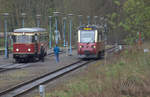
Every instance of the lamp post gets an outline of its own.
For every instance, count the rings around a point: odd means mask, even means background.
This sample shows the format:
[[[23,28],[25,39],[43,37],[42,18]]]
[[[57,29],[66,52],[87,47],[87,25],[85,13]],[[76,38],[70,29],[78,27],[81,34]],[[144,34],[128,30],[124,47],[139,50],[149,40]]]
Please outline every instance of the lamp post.
[[[63,19],[64,31],[63,29],[64,35],[64,48],[66,45],[65,35],[66,33],[66,21],[67,17],[64,17]]]
[[[1,32],[1,23],[0,23],[0,32]],[[2,19],[0,18],[0,20]],[[1,21],[0,21],[1,22]]]
[[[72,55],[72,43],[71,45],[72,39],[72,17],[70,17],[74,14],[68,14],[69,18],[70,18],[69,23],[70,27],[69,25],[70,33],[70,48],[69,51],[70,49],[69,55]]]
[[[96,26],[97,24],[97,20],[98,16],[94,16],[94,22]]]
[[[81,27],[82,23],[82,15],[78,15],[79,19],[79,24]]]
[[[49,47],[51,50],[52,44],[52,16],[49,16],[49,30],[50,28],[49,33]]]
[[[37,22],[37,27],[40,27],[40,19],[41,15],[39,13],[37,16],[36,14]]]
[[[90,24],[90,16],[87,16],[88,24],[89,26]]]
[[[7,53],[9,53],[8,48],[8,39],[7,26],[7,18],[9,14],[7,13],[2,14],[4,15],[4,34],[5,48],[5,58],[9,58],[9,54]]]
[[[104,32],[105,44],[106,45],[107,45],[107,36],[108,30],[107,23],[107,19],[105,17],[104,22]],[[106,65],[107,57],[107,52],[105,52],[105,63]],[[105,50],[106,50],[106,46],[105,46]]]
[[[58,14],[61,12],[53,12],[53,13],[55,17],[55,32],[56,30],[55,35],[56,35],[55,38],[56,44],[58,44],[58,19],[57,21]]]
[[[22,13],[21,16],[22,14],[22,28],[24,28],[24,19],[26,15],[26,13]]]

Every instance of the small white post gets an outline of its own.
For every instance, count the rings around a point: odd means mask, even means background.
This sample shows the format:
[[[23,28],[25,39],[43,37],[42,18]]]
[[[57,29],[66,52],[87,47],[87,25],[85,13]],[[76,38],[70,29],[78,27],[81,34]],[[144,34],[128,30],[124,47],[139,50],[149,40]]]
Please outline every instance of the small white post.
[[[68,41],[66,41],[66,46],[65,44],[66,48],[66,55],[67,57],[69,52],[68,49]]]
[[[43,85],[39,85],[39,93],[41,97],[45,97],[45,86]]]

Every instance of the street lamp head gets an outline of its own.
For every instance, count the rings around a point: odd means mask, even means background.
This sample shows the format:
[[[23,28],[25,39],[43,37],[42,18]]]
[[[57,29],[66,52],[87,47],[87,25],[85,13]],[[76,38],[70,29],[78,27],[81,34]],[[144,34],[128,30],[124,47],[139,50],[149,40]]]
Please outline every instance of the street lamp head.
[[[52,18],[52,16],[47,16],[50,18]]]
[[[68,14],[68,16],[70,19],[72,15],[73,17],[73,14]]]
[[[94,18],[98,18],[98,16],[94,16]]]
[[[87,16],[87,18],[90,18],[90,16]]]
[[[8,16],[10,14],[8,13],[3,13],[4,16]]]
[[[73,14],[68,14],[68,16],[73,16]]]
[[[27,14],[25,13],[21,13],[22,16],[25,16]]]
[[[37,14],[36,17],[39,18],[42,16],[39,14]]]
[[[61,13],[59,12],[53,12],[54,16],[59,16],[57,15]]]
[[[68,17],[63,17],[64,20],[68,19],[66,18]]]

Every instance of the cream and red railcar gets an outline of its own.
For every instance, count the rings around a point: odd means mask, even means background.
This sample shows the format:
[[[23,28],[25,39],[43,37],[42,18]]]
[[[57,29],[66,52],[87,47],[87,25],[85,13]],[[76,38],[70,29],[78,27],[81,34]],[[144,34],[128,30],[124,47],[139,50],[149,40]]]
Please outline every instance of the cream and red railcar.
[[[104,55],[105,47],[104,40],[104,36],[101,30],[100,30],[95,26],[81,26],[83,27],[79,27],[78,32],[78,57],[81,58],[99,58]]]
[[[17,61],[23,61],[31,59],[33,60],[34,59],[40,58],[45,56],[47,52],[48,48],[48,34],[44,28],[18,28],[20,29],[15,29],[13,33],[12,32],[13,44],[13,58]]]

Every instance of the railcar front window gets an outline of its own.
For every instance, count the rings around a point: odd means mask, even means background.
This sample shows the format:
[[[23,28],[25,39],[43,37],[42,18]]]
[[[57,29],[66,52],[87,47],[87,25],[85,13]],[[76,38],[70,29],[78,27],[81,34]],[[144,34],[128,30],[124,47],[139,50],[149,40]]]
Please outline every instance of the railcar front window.
[[[81,31],[80,34],[80,42],[83,43],[91,43],[95,42],[95,31]]]
[[[23,35],[19,35],[15,37],[15,42],[18,43],[30,43],[34,40],[31,39],[34,37],[31,36]]]

